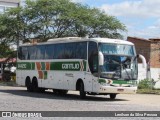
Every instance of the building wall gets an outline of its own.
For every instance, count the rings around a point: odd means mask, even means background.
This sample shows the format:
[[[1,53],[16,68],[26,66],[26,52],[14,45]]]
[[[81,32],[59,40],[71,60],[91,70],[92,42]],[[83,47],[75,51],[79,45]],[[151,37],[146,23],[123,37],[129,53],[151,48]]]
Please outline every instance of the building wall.
[[[142,54],[146,59],[146,60],[148,64],[150,57],[150,48],[151,44],[150,40],[139,38],[133,37],[129,37],[128,36],[127,41],[129,41],[135,44],[135,46],[137,54]],[[140,63],[142,63],[142,61],[140,60],[137,61]]]
[[[155,83],[154,87],[157,89],[160,89],[160,39],[149,39],[149,40],[138,38],[132,37],[128,37],[127,40],[134,43],[136,48],[137,54],[141,54],[145,56],[147,63],[149,62],[150,64],[150,69],[146,69],[142,68],[142,64],[139,64],[138,67],[138,80],[142,80],[147,78],[149,79],[153,79]]]
[[[21,0],[0,0],[0,13],[2,13],[9,8],[16,7],[17,7],[20,1]]]
[[[150,39],[151,41],[151,46],[150,59],[150,66],[153,68],[160,68],[160,39]]]
[[[139,81],[143,80],[147,78],[147,70],[143,68],[143,65],[142,64],[138,64],[138,81]]]

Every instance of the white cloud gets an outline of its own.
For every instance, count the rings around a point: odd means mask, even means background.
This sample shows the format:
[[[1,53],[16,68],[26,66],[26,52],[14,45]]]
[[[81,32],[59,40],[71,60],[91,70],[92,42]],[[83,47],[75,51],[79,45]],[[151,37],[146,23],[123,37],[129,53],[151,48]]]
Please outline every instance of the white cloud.
[[[116,16],[119,18],[121,18],[121,22],[125,24],[128,30],[128,32],[124,34],[125,38],[127,36],[132,36],[144,38],[148,39],[149,38],[160,38],[160,0],[125,0],[121,2],[118,2],[118,0],[117,1],[116,3],[109,4],[108,5],[107,0],[100,0],[104,2],[103,3],[105,2],[106,4],[101,5],[100,9],[103,9],[107,14],[111,15]],[[85,3],[87,1],[83,0],[71,0],[75,2]],[[95,1],[99,2],[101,1],[99,0],[94,0],[95,3]]]
[[[105,10],[108,14],[116,16],[121,16],[136,17],[134,16],[139,17],[144,17],[142,18],[151,17],[160,17],[160,12],[159,8],[160,4],[160,0],[136,0],[134,1],[126,1],[119,3],[108,5],[110,4],[105,4],[101,6],[101,9]]]
[[[129,29],[128,36],[132,36],[146,38],[146,39],[151,38],[160,38],[160,29],[159,31],[160,27],[160,26],[152,25],[154,26],[149,26],[143,29],[139,30],[137,30],[137,29],[132,27],[132,28]]]
[[[133,36],[145,38],[160,38],[160,0],[133,0],[131,1],[127,0],[123,1],[125,2],[110,4],[103,4],[101,7],[107,14],[123,18],[122,22],[127,26],[128,31],[127,36]]]

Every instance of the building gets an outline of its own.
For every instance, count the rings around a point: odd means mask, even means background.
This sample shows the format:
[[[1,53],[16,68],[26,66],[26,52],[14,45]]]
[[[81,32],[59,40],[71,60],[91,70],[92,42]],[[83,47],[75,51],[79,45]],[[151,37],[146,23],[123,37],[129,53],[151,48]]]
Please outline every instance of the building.
[[[20,2],[20,0],[0,0],[0,13],[1,13],[5,12],[8,8],[11,8],[19,6]]]
[[[160,37],[159,39],[153,38],[155,39],[149,39],[151,42],[151,44],[150,49],[151,47],[150,56],[150,66],[153,68],[160,68]]]
[[[127,40],[135,44],[135,46],[137,54],[142,54],[146,59],[146,61],[148,65],[148,67],[146,71],[140,67],[139,68],[139,72],[138,79],[141,80],[147,78],[153,79],[156,82],[155,87],[156,88],[160,88],[160,38],[156,38],[150,39],[149,40],[141,38],[133,37],[128,37]],[[140,63],[141,63],[141,61],[137,61]],[[141,64],[138,65],[141,66]]]
[[[156,38],[150,39],[149,40],[141,38],[133,37],[128,37],[127,40],[135,44],[135,46],[137,54],[141,54],[146,58],[146,62],[149,63],[151,68],[160,68],[160,38]],[[141,61],[138,62],[141,63]]]
[[[151,41],[146,39],[134,37],[128,37],[127,40],[135,44],[135,46],[137,54],[141,54],[146,58],[146,62],[148,63],[150,58],[150,47],[151,43],[150,45]],[[140,63],[143,62],[139,60],[138,62]]]

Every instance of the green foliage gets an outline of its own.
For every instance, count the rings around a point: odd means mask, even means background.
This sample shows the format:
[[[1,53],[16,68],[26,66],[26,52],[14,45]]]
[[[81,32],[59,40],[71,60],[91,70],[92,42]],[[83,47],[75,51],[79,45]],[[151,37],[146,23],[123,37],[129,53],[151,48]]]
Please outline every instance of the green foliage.
[[[112,16],[107,15],[107,14],[100,10],[96,8],[91,8],[88,6],[76,3],[74,3],[69,0],[33,0],[35,1],[30,0],[26,0],[26,4],[24,7],[12,8],[4,14],[0,15],[0,42],[12,43],[16,43],[18,39],[19,40],[23,41],[27,41],[32,38],[36,38],[40,40],[41,41],[46,41],[47,39],[54,38],[62,37],[75,36],[83,37],[87,35],[90,37],[96,37],[94,36],[113,38],[120,38],[124,37],[120,34],[120,31],[126,31],[126,27],[119,20]]]
[[[147,79],[143,79],[145,80],[141,80],[138,85],[138,89],[151,89],[152,87],[152,82]]]
[[[155,94],[160,95],[160,90],[156,89],[157,90],[153,89],[138,89],[137,93],[142,94]]]
[[[16,56],[14,51],[11,50],[8,45],[6,45],[3,41],[0,45],[0,58],[13,57],[15,57]]]

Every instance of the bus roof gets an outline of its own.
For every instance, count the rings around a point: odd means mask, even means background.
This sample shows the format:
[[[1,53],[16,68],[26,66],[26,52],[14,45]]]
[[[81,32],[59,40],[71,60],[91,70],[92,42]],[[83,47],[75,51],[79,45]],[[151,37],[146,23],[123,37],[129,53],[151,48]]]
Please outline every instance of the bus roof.
[[[127,44],[132,45],[134,44],[128,41],[118,39],[104,38],[90,38],[76,37],[68,37],[64,38],[66,37],[62,38],[49,39],[48,42],[69,42],[84,41],[94,41],[98,43],[98,42],[107,43],[115,43],[118,44],[116,43],[123,44]]]
[[[135,45],[133,43],[125,40],[116,39],[106,38],[89,38],[93,41],[104,43],[109,43],[120,44],[133,45]]]
[[[129,42],[129,41],[117,39],[105,38],[90,38],[76,37],[67,37],[65,38],[66,37],[62,38],[49,39],[48,42],[74,42],[78,41],[76,42],[83,41],[94,41],[98,43],[99,42],[105,43],[109,43],[122,44],[133,45],[133,43]]]
[[[34,45],[38,44],[37,45],[49,44],[54,43],[63,43],[74,42],[89,41],[94,41],[98,43],[100,42],[103,43],[108,43],[119,44],[134,45],[133,43],[125,40],[116,39],[106,38],[90,38],[76,37],[63,37],[65,38],[60,38],[50,39],[46,42],[38,43],[35,44],[35,42]],[[28,46],[33,45],[33,44],[24,44],[21,46]]]

